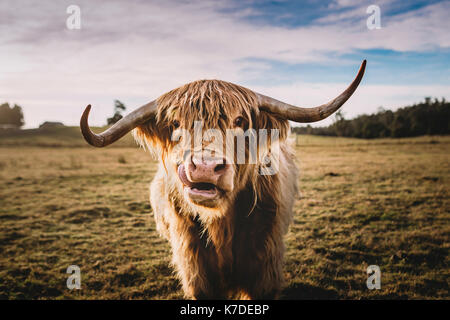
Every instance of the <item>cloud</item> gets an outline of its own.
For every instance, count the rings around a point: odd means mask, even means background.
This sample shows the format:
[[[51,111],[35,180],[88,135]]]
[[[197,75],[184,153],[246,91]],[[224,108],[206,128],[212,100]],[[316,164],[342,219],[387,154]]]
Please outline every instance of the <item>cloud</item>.
[[[450,47],[450,38],[447,31],[450,23],[446,16],[450,6],[448,2],[437,3],[420,9],[393,16],[382,16],[383,29],[370,32],[366,27],[366,5],[354,7],[347,11],[329,15],[317,20],[315,24],[293,28],[286,28],[268,25],[254,25],[241,18],[253,14],[257,14],[257,10],[248,9],[231,13],[223,10],[228,2],[206,2],[202,1],[180,2],[167,1],[157,2],[130,1],[126,3],[115,1],[105,3],[81,2],[83,29],[79,32],[65,30],[66,15],[64,2],[59,2],[56,7],[53,2],[47,2],[39,9],[32,6],[19,8],[12,6],[13,22],[9,17],[7,28],[3,28],[3,36],[11,42],[33,46],[40,45],[44,51],[50,47],[62,51],[73,49],[71,45],[100,46],[106,43],[138,43],[145,42],[147,48],[165,49],[168,54],[181,51],[206,57],[212,55],[231,60],[244,57],[272,59],[288,62],[299,62],[323,60],[329,52],[346,52],[357,49],[384,48],[401,51],[416,50],[426,50],[431,46],[445,48]],[[346,22],[345,17],[357,18],[356,21]],[[11,16],[5,12],[1,18]]]
[[[448,34],[449,24],[446,14],[449,10],[449,3],[439,3],[392,17],[382,18],[382,30],[367,30],[365,8],[346,1],[336,4],[348,9],[347,18],[335,13],[306,26],[289,28],[267,24],[253,24],[246,18],[260,14],[257,8],[248,8],[244,11],[236,10],[234,2],[220,1],[136,1],[116,1],[101,2],[76,1],[81,8],[82,29],[78,31],[66,30],[65,23],[67,16],[66,9],[73,1],[30,1],[24,2],[2,1],[0,13],[0,99],[18,103],[24,107],[27,126],[35,126],[44,120],[60,119],[69,124],[76,124],[83,107],[90,102],[94,105],[92,124],[103,124],[106,117],[111,112],[113,99],[122,99],[132,109],[183,83],[203,78],[216,78],[246,85],[252,79],[265,75],[269,66],[263,60],[278,61],[290,64],[307,63],[334,64],[342,61],[356,65],[362,60],[341,59],[341,55],[374,48],[384,48],[399,51],[423,51],[450,47]],[[300,84],[293,84],[290,92],[283,91],[287,98],[296,94]],[[378,106],[383,99],[372,96],[371,106]],[[321,91],[312,91],[308,94],[317,94],[318,100],[324,96]],[[271,91],[270,84],[260,88]]]

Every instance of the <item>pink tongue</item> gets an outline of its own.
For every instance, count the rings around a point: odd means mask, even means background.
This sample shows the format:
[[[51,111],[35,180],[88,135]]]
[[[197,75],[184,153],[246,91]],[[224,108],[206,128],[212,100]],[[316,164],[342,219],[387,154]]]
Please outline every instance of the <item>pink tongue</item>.
[[[185,168],[184,164],[180,164],[178,168],[178,174],[183,184],[189,187],[192,187],[193,185],[193,183],[189,181],[186,175]]]

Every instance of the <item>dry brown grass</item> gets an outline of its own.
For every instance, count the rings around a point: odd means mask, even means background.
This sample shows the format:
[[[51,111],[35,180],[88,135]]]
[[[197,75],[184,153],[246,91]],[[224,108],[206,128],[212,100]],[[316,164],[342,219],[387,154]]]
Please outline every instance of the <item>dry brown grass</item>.
[[[287,236],[287,252],[285,270],[287,281],[283,298],[449,298],[449,219],[450,205],[448,191],[450,174],[449,165],[450,137],[425,137],[410,139],[361,140],[302,136],[298,139],[297,156],[301,171],[300,182],[301,196],[296,200],[294,222]],[[169,245],[157,235],[148,199],[148,186],[155,171],[155,164],[147,153],[136,148],[48,148],[0,146],[0,297],[4,299],[127,299],[131,298],[162,299],[182,298],[182,293],[169,265]],[[372,264],[380,265],[382,289],[370,291],[366,287],[366,267]],[[66,289],[67,267],[73,264],[81,266],[82,290]]]

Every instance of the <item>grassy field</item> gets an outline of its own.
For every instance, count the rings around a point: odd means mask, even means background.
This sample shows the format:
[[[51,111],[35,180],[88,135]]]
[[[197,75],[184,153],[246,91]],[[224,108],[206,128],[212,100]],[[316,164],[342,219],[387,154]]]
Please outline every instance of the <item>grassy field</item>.
[[[170,258],[169,245],[157,234],[148,198],[148,187],[155,170],[155,163],[147,153],[131,145],[130,137],[117,147],[97,149],[86,146],[80,139],[76,128],[45,134],[34,133],[0,137],[0,299],[182,299],[182,292],[169,264]],[[282,295],[286,299],[336,299],[385,298],[390,299],[449,298],[449,233],[450,137],[424,137],[405,139],[364,140],[300,136],[297,140],[297,159],[300,170],[300,192],[295,204],[294,221],[286,238],[287,250],[285,267],[286,285]],[[66,289],[66,270],[69,265],[78,265],[81,269],[81,290]],[[368,290],[366,268],[374,264],[381,268],[381,290]]]

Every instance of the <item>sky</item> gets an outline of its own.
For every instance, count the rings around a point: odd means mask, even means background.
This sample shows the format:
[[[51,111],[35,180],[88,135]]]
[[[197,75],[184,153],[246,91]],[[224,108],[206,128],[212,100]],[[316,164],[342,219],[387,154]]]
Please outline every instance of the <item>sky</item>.
[[[379,107],[392,110],[422,101],[427,96],[450,99],[450,1],[355,1],[351,0],[309,1],[224,0],[220,1],[152,1],[134,0],[86,1],[70,0],[48,1],[0,0],[0,101],[22,106],[25,118],[25,128],[33,128],[45,121],[60,121],[67,125],[78,125],[81,114],[87,104],[92,104],[90,125],[104,125],[113,112],[113,102],[116,98],[126,104],[128,112],[183,84],[200,79],[218,79],[233,82],[282,101],[304,107],[312,107],[327,102],[342,92],[354,78],[363,59],[367,59],[366,74],[359,88],[342,109],[346,118],[376,112]],[[67,9],[71,4],[80,7],[80,29],[69,29],[66,22],[73,16]],[[374,13],[366,11],[371,4],[380,8],[380,29],[368,29],[367,21]],[[331,117],[315,124],[328,126],[332,121]]]

